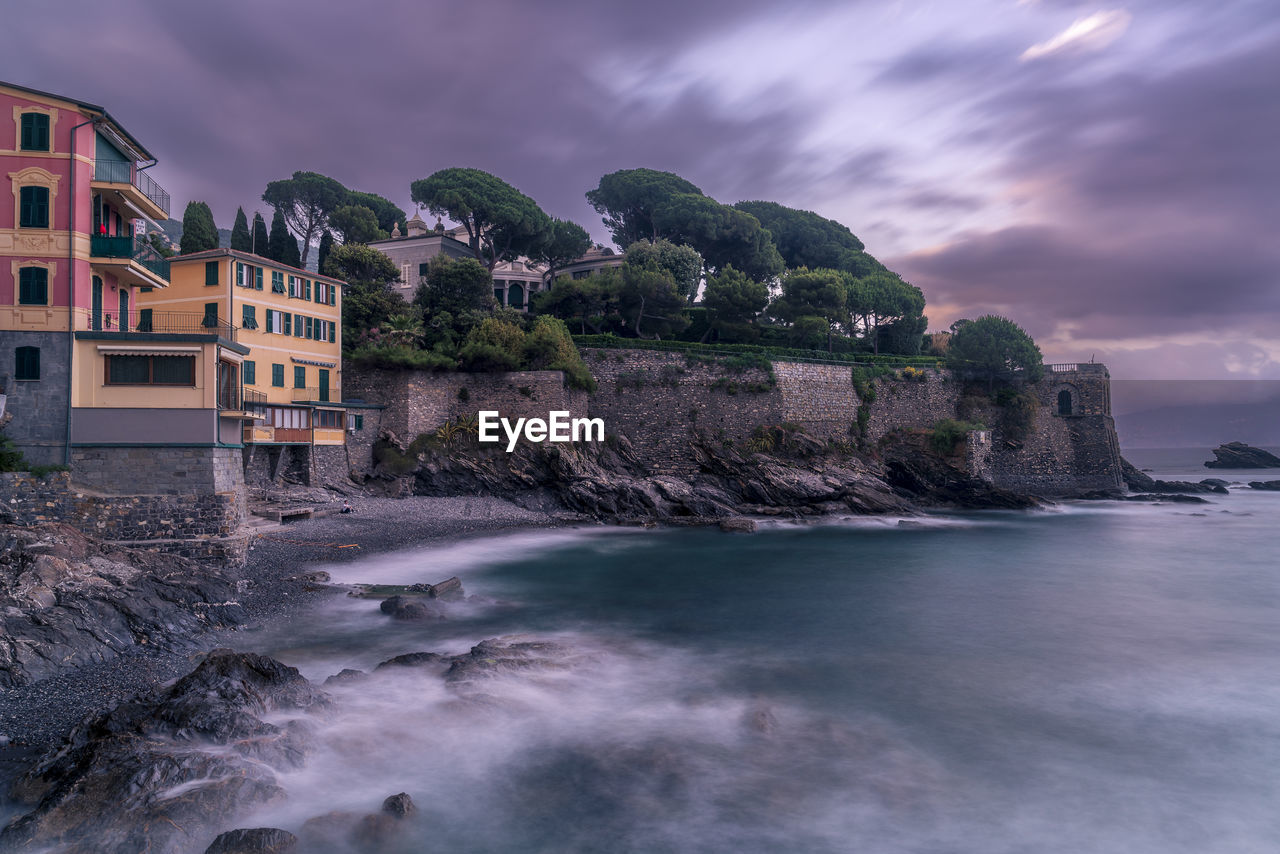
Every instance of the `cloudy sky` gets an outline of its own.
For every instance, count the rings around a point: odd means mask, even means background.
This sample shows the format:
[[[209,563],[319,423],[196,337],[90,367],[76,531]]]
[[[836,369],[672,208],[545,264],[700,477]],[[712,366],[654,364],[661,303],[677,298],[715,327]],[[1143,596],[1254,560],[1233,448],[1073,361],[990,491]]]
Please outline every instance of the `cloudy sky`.
[[[932,329],[987,312],[1007,314],[1033,333],[1050,361],[1106,360],[1117,378],[1280,379],[1280,20],[1274,0],[856,0],[782,3],[763,0],[656,0],[624,4],[582,0],[370,0],[361,4],[257,0],[193,4],[140,0],[89,3],[7,0],[0,35],[0,78],[104,105],[161,158],[153,173],[174,197],[175,212],[193,198],[209,201],[221,226],[230,226],[237,205],[256,208],[266,182],[302,169],[329,174],[351,187],[383,194],[410,210],[409,182],[451,165],[493,171],[536,199],[551,214],[580,221],[602,242],[609,236],[582,196],[608,171],[642,166],[677,172],[722,202],[768,198],[846,223],[876,255],[925,290]]]

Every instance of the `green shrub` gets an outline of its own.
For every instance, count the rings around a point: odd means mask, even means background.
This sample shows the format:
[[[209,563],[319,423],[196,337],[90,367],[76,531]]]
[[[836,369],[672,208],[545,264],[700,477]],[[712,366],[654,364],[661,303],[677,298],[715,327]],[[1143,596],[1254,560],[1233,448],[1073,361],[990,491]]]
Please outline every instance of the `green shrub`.
[[[1033,392],[1002,387],[996,394],[996,402],[1001,408],[999,423],[1000,430],[1005,439],[1019,442],[1023,441],[1034,426],[1037,412],[1039,408],[1039,400]]]
[[[520,360],[518,355],[494,344],[471,341],[463,346],[459,352],[459,366],[462,370],[470,372],[491,372],[514,371],[520,369]]]
[[[968,433],[975,430],[983,429],[983,425],[976,423],[947,418],[934,423],[929,438],[930,447],[937,453],[948,456],[954,452],[957,444],[965,439]]]
[[[25,471],[28,467],[23,453],[15,447],[11,439],[0,432],[0,472],[8,472]]]
[[[30,471],[31,475],[38,478],[43,479],[49,474],[56,472],[65,472],[70,470],[68,465],[60,464],[50,464],[48,465],[41,465],[31,466]]]
[[[362,367],[401,370],[447,371],[456,369],[456,360],[441,353],[419,350],[403,345],[382,345],[380,346],[364,346],[352,351],[349,357],[350,361]]]

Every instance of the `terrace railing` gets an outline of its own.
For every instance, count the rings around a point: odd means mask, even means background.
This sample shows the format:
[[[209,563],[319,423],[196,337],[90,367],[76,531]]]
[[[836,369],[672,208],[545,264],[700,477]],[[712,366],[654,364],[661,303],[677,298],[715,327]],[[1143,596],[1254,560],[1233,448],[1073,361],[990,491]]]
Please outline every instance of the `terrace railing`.
[[[94,165],[94,180],[112,183],[130,183],[149,199],[163,209],[167,217],[170,211],[170,195],[144,171],[137,170],[132,162],[99,160]]]

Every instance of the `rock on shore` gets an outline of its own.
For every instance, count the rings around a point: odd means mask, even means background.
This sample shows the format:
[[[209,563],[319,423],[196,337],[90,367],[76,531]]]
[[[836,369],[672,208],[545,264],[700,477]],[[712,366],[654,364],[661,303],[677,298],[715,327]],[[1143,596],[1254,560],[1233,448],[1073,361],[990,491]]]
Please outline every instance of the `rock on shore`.
[[[299,716],[323,710],[330,701],[295,670],[267,657],[223,649],[212,651],[196,669],[166,689],[133,699],[74,729],[64,745],[48,754],[15,783],[11,796],[31,809],[0,832],[0,850],[35,851],[61,842],[69,854],[96,852],[146,852],[166,854],[199,850],[240,811],[284,797],[272,769],[299,768],[310,749],[310,726]],[[300,715],[284,723],[267,723],[266,716],[278,721],[281,712]]]
[[[113,546],[86,536],[67,525],[46,523],[30,527],[0,524],[0,688],[30,684],[65,668],[106,660],[141,644],[164,649],[185,649],[194,637],[210,628],[239,625],[247,619],[237,600],[236,582],[224,570],[172,555]]]
[[[1241,442],[1228,442],[1213,450],[1215,459],[1204,463],[1205,467],[1239,469],[1280,467],[1280,458],[1262,449],[1253,447]]]

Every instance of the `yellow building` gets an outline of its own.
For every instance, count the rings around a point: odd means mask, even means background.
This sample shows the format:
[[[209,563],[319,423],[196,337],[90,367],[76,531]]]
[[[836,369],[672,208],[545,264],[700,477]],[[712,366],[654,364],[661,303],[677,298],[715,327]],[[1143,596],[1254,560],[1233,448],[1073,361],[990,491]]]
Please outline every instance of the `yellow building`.
[[[237,328],[236,342],[249,350],[238,367],[239,377],[228,377],[229,385],[243,387],[244,408],[260,416],[255,422],[244,425],[243,440],[246,444],[343,444],[346,416],[341,393],[341,317],[344,282],[298,269],[252,254],[229,249],[216,249],[171,258],[169,288],[141,293],[139,301],[144,321],[170,312],[187,316],[198,313],[209,328],[227,325]]]

